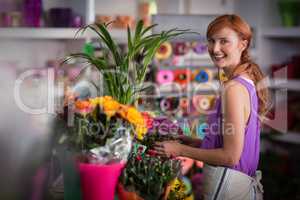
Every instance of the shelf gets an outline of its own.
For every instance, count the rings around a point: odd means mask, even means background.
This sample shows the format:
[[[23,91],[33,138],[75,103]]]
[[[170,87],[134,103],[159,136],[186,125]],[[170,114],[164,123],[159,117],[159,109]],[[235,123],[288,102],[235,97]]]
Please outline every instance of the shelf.
[[[170,85],[159,86],[157,95],[158,99],[160,97],[174,97],[191,96],[195,95],[200,94],[203,92],[208,92],[212,93],[217,94],[219,90],[219,82],[215,80],[208,83],[192,83],[189,85],[187,89],[182,89],[178,84],[178,87],[177,88],[174,84]]]
[[[275,38],[299,38],[300,40],[300,27],[293,27],[289,28],[285,27],[274,27],[270,28],[267,28],[262,30],[262,33],[264,37]]]
[[[271,79],[270,82],[270,88],[277,89],[286,89],[292,91],[300,91],[300,86],[299,88],[300,82],[300,80],[286,79]]]
[[[205,63],[201,64],[203,65],[195,64],[191,64],[187,63],[189,64],[172,66],[164,65],[157,65],[158,67],[156,68],[164,70],[169,70],[186,69],[193,70],[204,69],[208,69],[214,72],[217,72],[217,68],[212,65],[210,65],[210,63],[203,64]]]
[[[272,139],[276,141],[292,144],[300,144],[300,133],[292,132],[288,132],[286,133],[285,133],[278,135],[271,136],[271,140]]]
[[[75,36],[76,32],[80,29],[76,28],[29,28],[23,27],[25,28],[0,28],[0,40],[1,38],[12,39],[75,39]],[[118,41],[126,41],[127,35],[127,34],[126,30],[120,29],[111,29],[109,30],[113,37]],[[94,34],[90,31],[85,31],[87,32],[83,34],[85,35],[79,34],[76,37],[76,39],[81,39],[96,38],[96,35]]]

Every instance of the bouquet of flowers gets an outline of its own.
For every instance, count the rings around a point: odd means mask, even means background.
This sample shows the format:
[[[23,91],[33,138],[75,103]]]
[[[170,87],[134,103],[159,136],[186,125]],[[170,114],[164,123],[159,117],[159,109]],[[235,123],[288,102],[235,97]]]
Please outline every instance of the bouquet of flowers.
[[[67,144],[68,150],[75,153],[68,154],[68,156],[61,159],[65,166],[63,166],[64,178],[64,192],[65,199],[78,199],[89,200],[114,199],[114,191],[118,178],[126,163],[131,150],[133,140],[141,139],[147,131],[146,123],[141,113],[133,106],[122,104],[115,100],[110,96],[103,96],[83,100],[77,99],[68,110],[68,121],[72,121],[71,126],[66,126],[62,129],[57,130],[61,136],[59,140],[60,144]],[[61,119],[62,124],[66,123]]]
[[[83,151],[87,154],[86,161],[95,163],[96,162],[104,164],[112,162],[125,162],[130,151],[132,138],[140,139],[147,132],[147,128],[143,116],[135,107],[121,104],[115,100],[110,96],[105,96],[101,97],[92,98],[85,100],[76,100],[74,103],[74,126],[70,126],[68,134],[63,134],[60,140],[61,143],[65,142],[67,143],[78,151]]]
[[[181,128],[170,120],[164,117],[160,117],[152,119],[146,116],[146,123],[148,127],[148,131],[142,140],[134,144],[133,150],[131,153],[125,169],[121,177],[121,182],[127,191],[132,191],[136,193],[145,200],[156,199],[166,199],[168,195],[168,191],[166,189],[173,180],[180,175],[181,164],[180,161],[174,158],[169,158],[158,156],[152,148],[155,141],[174,140],[178,134],[182,134]]]
[[[64,130],[60,142],[65,143],[82,153],[80,168],[80,176],[81,186],[83,193],[83,199],[89,200],[104,199],[108,200],[113,198],[113,194],[114,186],[109,187],[112,191],[110,196],[104,195],[109,193],[106,186],[113,178],[107,175],[115,174],[111,171],[107,171],[107,167],[115,169],[113,164],[117,164],[118,173],[126,162],[131,149],[132,141],[142,141],[147,129],[146,123],[140,112],[132,106],[139,97],[139,93],[147,88],[143,84],[148,67],[161,44],[175,37],[190,32],[187,30],[180,30],[176,28],[156,34],[149,33],[156,24],[145,28],[143,21],[139,21],[133,34],[128,26],[127,31],[128,35],[127,39],[128,49],[123,53],[109,32],[107,27],[111,24],[94,24],[88,25],[78,32],[90,30],[99,36],[99,41],[100,46],[106,46],[107,53],[97,56],[87,53],[74,53],[67,57],[64,62],[68,63],[72,61],[83,63],[88,67],[96,68],[100,73],[100,79],[103,83],[98,90],[99,97],[84,99],[78,99],[75,101],[67,102],[68,108],[65,109],[65,113],[68,117],[68,125],[71,121],[71,125]],[[103,180],[101,183],[97,183],[95,187],[90,183]],[[167,181],[175,176],[171,173]],[[101,167],[100,172],[93,171]],[[100,196],[98,190],[102,191]],[[171,162],[167,160],[166,163]]]

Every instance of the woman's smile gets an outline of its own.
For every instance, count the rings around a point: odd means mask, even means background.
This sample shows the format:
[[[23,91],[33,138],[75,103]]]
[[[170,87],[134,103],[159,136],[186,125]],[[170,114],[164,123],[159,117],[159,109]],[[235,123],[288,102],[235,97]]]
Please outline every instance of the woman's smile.
[[[215,65],[220,68],[231,67],[237,66],[240,62],[241,54],[244,46],[241,39],[235,31],[229,28],[225,27],[217,31],[209,38],[208,39],[208,50],[211,57]]]

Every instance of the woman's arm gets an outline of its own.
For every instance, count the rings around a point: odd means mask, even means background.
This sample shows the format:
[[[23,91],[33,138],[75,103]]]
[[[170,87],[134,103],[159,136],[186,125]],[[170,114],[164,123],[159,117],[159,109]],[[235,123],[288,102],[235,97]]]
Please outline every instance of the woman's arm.
[[[225,87],[225,92],[222,98],[224,111],[223,134],[223,148],[213,149],[205,149],[195,148],[173,142],[166,142],[158,143],[156,149],[159,153],[164,154],[168,156],[172,155],[175,156],[182,156],[191,158],[215,165],[232,166],[238,163],[243,149],[244,134],[245,128],[244,110],[245,100],[245,94],[248,95],[246,88],[239,84],[232,80],[233,84],[229,82]]]
[[[188,136],[182,135],[178,136],[177,139],[181,141],[183,144],[194,147],[200,147],[202,143],[202,140],[198,138],[193,138]]]

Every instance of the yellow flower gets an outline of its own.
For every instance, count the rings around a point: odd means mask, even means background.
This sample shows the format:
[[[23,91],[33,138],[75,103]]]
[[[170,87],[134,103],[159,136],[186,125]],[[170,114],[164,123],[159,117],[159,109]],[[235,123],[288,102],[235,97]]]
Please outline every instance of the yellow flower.
[[[127,115],[126,117],[129,122],[137,126],[137,125],[144,126],[145,126],[145,122],[143,117],[141,113],[138,110],[133,107],[129,107],[128,110]]]
[[[171,190],[176,192],[181,193],[185,192],[186,189],[183,181],[178,178],[176,178],[171,182],[170,186],[171,184]]]
[[[139,125],[135,127],[136,136],[138,140],[142,140],[144,136],[147,132],[147,127],[145,126],[139,126]]]
[[[92,106],[96,107],[98,104],[98,98],[97,100],[98,97],[94,98],[90,98],[89,101]]]

